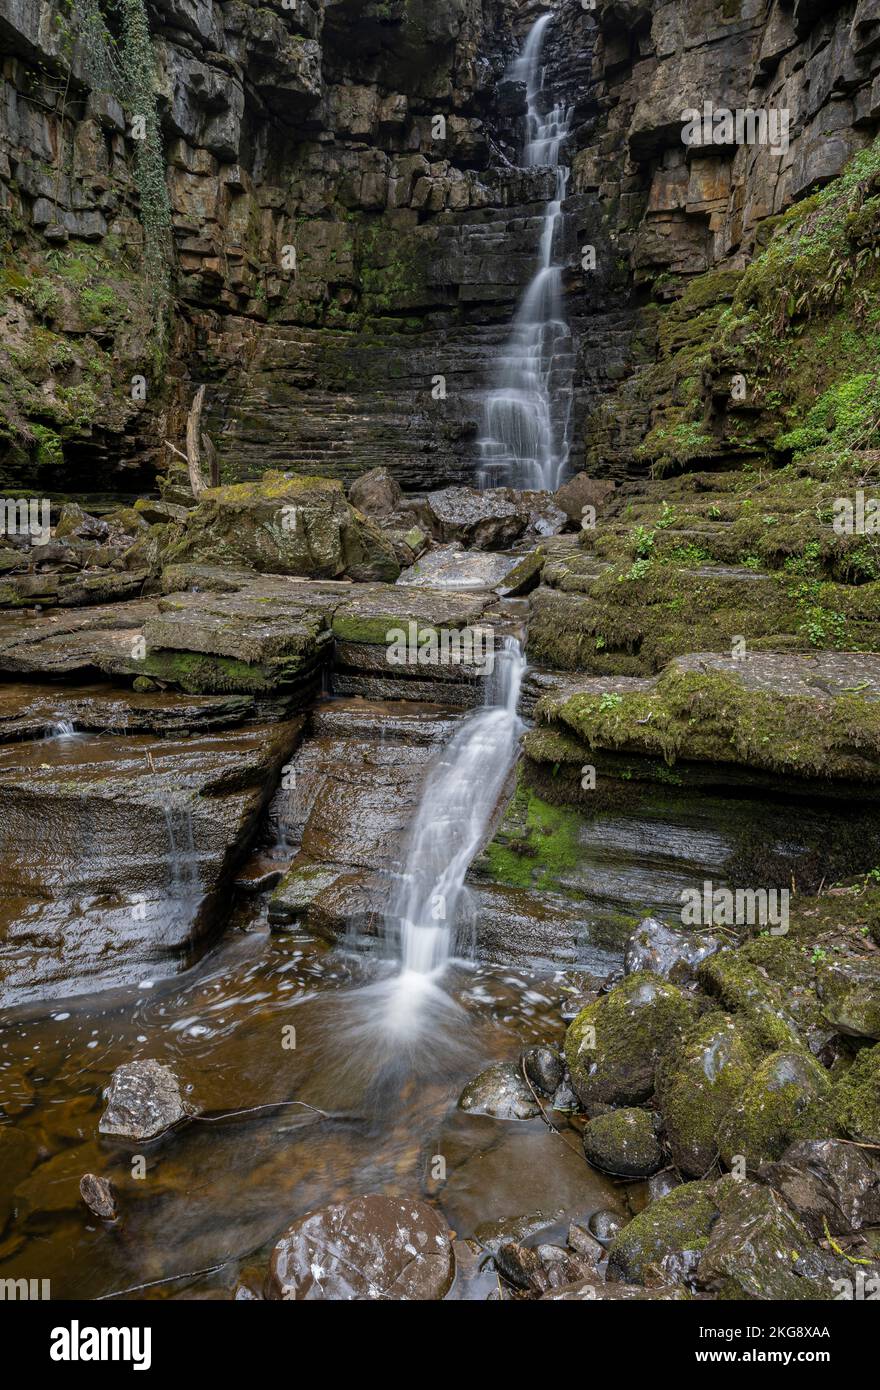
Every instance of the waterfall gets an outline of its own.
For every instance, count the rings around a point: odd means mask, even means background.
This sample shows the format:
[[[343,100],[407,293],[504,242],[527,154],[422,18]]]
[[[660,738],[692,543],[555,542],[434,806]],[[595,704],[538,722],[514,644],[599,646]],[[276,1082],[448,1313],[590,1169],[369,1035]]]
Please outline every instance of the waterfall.
[[[555,171],[555,196],[545,206],[536,274],[524,292],[485,401],[482,433],[479,444],[482,463],[478,475],[480,486],[505,485],[553,490],[560,485],[568,460],[571,395],[574,364],[571,335],[563,315],[560,268],[552,259],[569,170],[559,162],[560,146],[569,133],[572,110],[559,103],[543,114],[544,69],[540,63],[545,34],[553,16],[544,15],[532,26],[520,57],[512,65],[509,76],[526,84],[527,108],[527,135],[521,163],[526,167],[551,166]]]
[[[174,921],[183,921],[191,915],[201,895],[198,855],[194,841],[193,821],[191,807],[183,805],[180,809],[181,825],[179,829],[175,827],[174,809],[170,803],[163,808],[168,835],[169,898]]]
[[[394,1012],[400,1022],[408,1016],[412,1002],[454,954],[468,867],[484,842],[496,805],[516,756],[522,725],[516,711],[525,662],[519,641],[509,637],[496,657],[483,707],[466,718],[429,771],[405,848],[403,869],[391,896],[387,921],[399,950],[400,988],[395,995]]]
[[[49,739],[68,739],[74,737],[76,733],[75,727],[73,721],[66,719],[59,719],[50,723],[46,729],[45,737]]]

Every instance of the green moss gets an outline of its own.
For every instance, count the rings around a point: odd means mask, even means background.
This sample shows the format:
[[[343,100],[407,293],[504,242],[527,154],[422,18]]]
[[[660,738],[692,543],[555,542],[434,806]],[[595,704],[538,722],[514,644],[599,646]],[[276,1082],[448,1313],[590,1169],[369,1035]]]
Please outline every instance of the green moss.
[[[610,1246],[608,1272],[609,1278],[627,1283],[644,1284],[673,1282],[664,1273],[664,1260],[680,1261],[685,1252],[701,1252],[707,1244],[719,1211],[714,1182],[691,1182],[680,1186],[652,1203],[639,1213],[619,1232]]]
[[[583,823],[576,811],[553,805],[542,799],[519,778],[514,797],[505,815],[505,827],[510,827],[510,831],[500,831],[487,847],[486,856],[488,871],[496,881],[521,887],[529,886],[551,890],[558,889],[567,871],[575,866],[582,856],[580,833]]]
[[[762,1163],[780,1158],[787,1147],[797,1139],[825,1137],[833,1133],[831,1098],[832,1088],[828,1073],[803,1047],[777,1050],[761,1061],[722,1119],[718,1134],[719,1154],[725,1165],[731,1168],[738,1157],[744,1157],[748,1171],[755,1172]]]
[[[695,1177],[704,1176],[718,1159],[718,1131],[731,1107],[745,1090],[761,1052],[760,1044],[752,1030],[721,1013],[712,1012],[699,1021],[658,1067],[657,1097],[667,1131],[673,1161],[683,1173]]]
[[[252,665],[232,658],[189,652],[150,650],[138,667],[142,674],[176,686],[188,694],[238,693],[257,694],[272,692],[296,679],[301,673],[301,663],[296,660],[265,665]]]
[[[627,976],[620,984],[578,1014],[566,1032],[565,1053],[576,1095],[587,1109],[595,1102],[636,1105],[649,1098],[654,1089],[655,1067],[662,1057],[673,1048],[699,1015],[700,1005],[696,999],[668,982],[646,971]]]
[[[39,466],[48,466],[52,467],[62,465],[64,460],[62,439],[59,434],[49,427],[34,423],[31,427],[31,432],[36,442],[36,461]]]
[[[880,1045],[863,1048],[858,1054],[851,1066],[835,1084],[832,1100],[832,1105],[836,1120],[843,1132],[855,1141],[872,1144],[880,1144]]]
[[[669,764],[681,759],[737,764],[795,776],[866,776],[880,758],[880,702],[865,700],[855,692],[831,698],[789,697],[764,690],[748,689],[733,676],[719,672],[683,672],[671,667],[661,675],[653,689],[625,695],[618,706],[603,709],[599,695],[576,694],[560,701],[544,700],[538,705],[538,717],[551,720],[576,733],[589,748],[636,750],[664,757]]]

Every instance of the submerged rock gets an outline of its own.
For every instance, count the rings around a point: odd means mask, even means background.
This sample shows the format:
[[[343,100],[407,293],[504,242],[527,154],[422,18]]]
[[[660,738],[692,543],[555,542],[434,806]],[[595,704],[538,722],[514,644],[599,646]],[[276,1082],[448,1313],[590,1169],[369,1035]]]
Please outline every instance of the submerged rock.
[[[798,1214],[811,1234],[819,1240],[824,1236],[826,1227],[833,1236],[856,1233],[866,1225],[880,1224],[880,1162],[871,1151],[834,1138],[815,1141],[800,1141],[790,1146],[778,1161],[763,1165],[758,1175],[776,1190]]]
[[[594,1280],[585,1280],[578,1283],[553,1290],[543,1295],[541,1301],[672,1301],[686,1299],[688,1295],[686,1290],[672,1286],[652,1288],[626,1285],[619,1283],[603,1284]]]
[[[81,1179],[79,1187],[83,1202],[94,1215],[103,1220],[115,1221],[119,1212],[112,1182],[107,1179],[91,1173],[85,1173]]]
[[[648,1110],[625,1108],[592,1119],[583,1130],[583,1146],[587,1160],[602,1171],[618,1176],[631,1177],[647,1177],[662,1165],[663,1153],[654,1132],[653,1116]]]
[[[565,1052],[574,1090],[587,1110],[593,1102],[627,1105],[637,1104],[647,1099],[653,1091],[655,1067],[663,1055],[674,1046],[698,1015],[700,1006],[696,999],[657,976],[644,972],[629,977],[580,1013],[570,1025],[566,1035]]]
[[[649,917],[642,921],[627,943],[625,954],[625,970],[628,975],[643,971],[648,971],[679,984],[684,984],[695,978],[697,966],[721,948],[721,939],[714,935],[676,931],[658,919]]]
[[[378,1300],[414,1301],[442,1299],[453,1281],[454,1265],[450,1232],[436,1211],[421,1201],[370,1195],[334,1204],[304,1216],[290,1226],[272,1250],[266,1293],[270,1298],[299,1301],[324,1299],[355,1301]]]
[[[155,1060],[147,1059],[124,1064],[115,1070],[105,1091],[106,1107],[98,1126],[100,1134],[131,1141],[146,1141],[156,1138],[196,1113],[195,1108],[183,1099],[178,1078],[170,1067]]]
[[[465,1087],[459,1099],[459,1108],[465,1111],[504,1120],[528,1120],[540,1115],[540,1107],[516,1063],[498,1063],[484,1070]]]

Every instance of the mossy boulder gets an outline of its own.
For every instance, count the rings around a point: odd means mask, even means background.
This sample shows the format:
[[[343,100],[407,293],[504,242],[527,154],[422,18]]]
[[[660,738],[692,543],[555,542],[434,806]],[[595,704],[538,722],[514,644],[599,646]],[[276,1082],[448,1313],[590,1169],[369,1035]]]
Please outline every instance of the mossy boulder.
[[[720,1212],[700,1258],[695,1277],[696,1285],[721,1299],[799,1301],[835,1299],[834,1280],[848,1275],[852,1268],[814,1244],[805,1227],[771,1188],[727,1177],[716,1184],[714,1193]]]
[[[656,1065],[696,1020],[701,1007],[697,999],[647,971],[629,977],[578,1014],[569,1027],[564,1047],[575,1093],[587,1109],[596,1102],[635,1106],[650,1097],[653,1090]]]
[[[713,1012],[702,1018],[667,1056],[657,1070],[657,1097],[664,1120],[673,1161],[683,1173],[696,1177],[706,1174],[718,1157],[718,1131],[730,1109],[745,1089],[761,1052],[752,1035],[731,1017]]]
[[[880,959],[876,956],[829,961],[819,972],[816,986],[826,1019],[837,1031],[850,1036],[880,1039]]]
[[[723,1006],[748,1021],[757,1037],[764,1046],[771,1048],[799,1046],[800,1039],[797,1027],[787,1008],[786,992],[779,983],[771,979],[765,967],[750,959],[745,948],[719,952],[701,965],[698,972],[699,983],[707,992],[717,997]]]
[[[583,1145],[586,1158],[596,1168],[614,1175],[628,1177],[648,1177],[663,1165],[663,1153],[655,1134],[654,1117],[648,1110],[636,1108],[622,1108],[596,1117],[589,1122],[583,1131]]]
[[[341,482],[318,477],[290,477],[278,472],[267,472],[260,480],[205,490],[167,549],[166,563],[193,562],[250,568],[260,572],[333,579],[345,575],[358,580],[395,581],[401,571],[392,544],[375,523],[348,504]]]
[[[719,1154],[725,1167],[732,1168],[737,1157],[744,1157],[748,1171],[756,1171],[761,1163],[779,1158],[791,1142],[799,1138],[821,1137],[829,1132],[832,1125],[830,1103],[832,1085],[827,1072],[806,1050],[789,1048],[775,1051],[761,1061],[745,1086],[733,1100],[729,1111],[722,1121],[718,1133]]]
[[[835,1084],[832,1103],[836,1122],[840,1129],[852,1139],[865,1143],[880,1144],[880,1045],[863,1049],[849,1068]]]
[[[607,1276],[609,1280],[632,1284],[673,1284],[683,1280],[694,1272],[719,1214],[715,1182],[695,1182],[681,1185],[640,1212],[616,1237],[610,1246]]]

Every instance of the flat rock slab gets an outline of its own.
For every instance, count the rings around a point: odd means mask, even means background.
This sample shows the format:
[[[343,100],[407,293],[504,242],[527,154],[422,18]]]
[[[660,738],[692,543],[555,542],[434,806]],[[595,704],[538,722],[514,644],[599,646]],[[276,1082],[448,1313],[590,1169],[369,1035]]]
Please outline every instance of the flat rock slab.
[[[754,652],[739,660],[721,653],[699,652],[676,658],[671,664],[676,671],[719,672],[735,678],[747,689],[766,691],[790,698],[810,697],[820,699],[855,693],[865,700],[880,699],[880,654],[824,651],[813,654]]]
[[[116,691],[104,685],[68,688],[30,683],[0,684],[0,741],[69,736],[80,733],[172,733],[195,729],[223,728],[239,724],[255,716],[258,707],[251,696],[184,696],[171,692]]]
[[[506,576],[522,562],[522,557],[505,555],[501,553],[465,551],[459,544],[438,547],[430,551],[400,576],[398,585],[460,590],[491,590],[503,582]]]
[[[267,1287],[270,1298],[300,1301],[317,1300],[371,1301],[376,1300],[417,1301],[442,1299],[452,1283],[454,1268],[451,1235],[444,1221],[433,1208],[420,1201],[371,1195],[331,1205],[301,1218],[286,1231],[272,1251]]]

